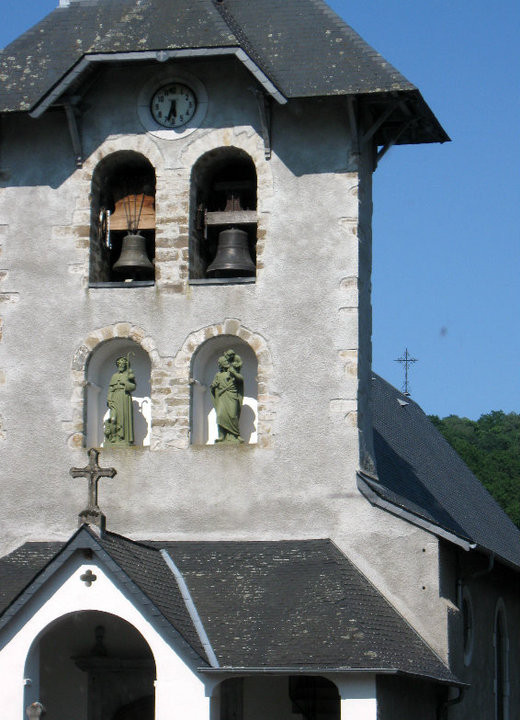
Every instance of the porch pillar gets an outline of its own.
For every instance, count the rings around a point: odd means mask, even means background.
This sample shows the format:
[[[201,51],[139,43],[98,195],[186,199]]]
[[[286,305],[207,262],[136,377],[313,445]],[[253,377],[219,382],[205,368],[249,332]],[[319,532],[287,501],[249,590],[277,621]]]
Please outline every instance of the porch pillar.
[[[330,678],[337,686],[340,694],[341,710],[341,720],[377,720],[376,675],[364,674],[362,675],[351,675],[340,678]]]
[[[205,697],[202,683],[189,687],[190,683],[186,683],[188,687],[174,679],[164,678],[155,682],[155,720],[171,720],[171,718],[190,718],[190,720],[209,720],[209,698]]]

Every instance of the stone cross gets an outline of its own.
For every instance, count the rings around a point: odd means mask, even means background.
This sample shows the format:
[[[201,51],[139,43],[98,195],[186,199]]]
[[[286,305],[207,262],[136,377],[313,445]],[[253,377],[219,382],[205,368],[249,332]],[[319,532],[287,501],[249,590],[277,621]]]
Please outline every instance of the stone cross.
[[[99,467],[98,462],[99,453],[96,449],[92,448],[88,450],[89,463],[83,468],[70,468],[70,475],[74,478],[83,477],[88,479],[88,505],[86,509],[81,512],[78,517],[80,526],[85,523],[95,525],[104,531],[106,523],[106,518],[98,506],[98,482],[101,477],[114,477],[118,472],[113,468],[103,468]]]

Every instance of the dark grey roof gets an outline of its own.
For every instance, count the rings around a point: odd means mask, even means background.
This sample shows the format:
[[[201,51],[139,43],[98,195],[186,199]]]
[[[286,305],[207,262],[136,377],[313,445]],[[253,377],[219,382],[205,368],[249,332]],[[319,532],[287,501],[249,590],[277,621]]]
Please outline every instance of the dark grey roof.
[[[111,533],[106,533],[103,538],[98,540],[102,547],[125,573],[153,603],[154,605],[206,664],[208,659],[206,653],[180,591],[178,584],[172,572],[166,565],[158,550],[143,543],[139,543]]]
[[[451,672],[384,598],[329,540],[262,542],[163,542],[137,543],[110,533],[100,540],[89,533],[117,565],[143,592],[199,654],[201,668],[209,669],[205,654],[177,586],[160,553],[160,549],[166,549],[183,576],[221,669],[284,669],[395,672],[447,682],[458,682]],[[69,546],[70,542],[64,546],[54,543],[27,543],[0,561],[0,587],[4,587],[2,611],[6,609],[27,582],[42,572],[49,562],[51,553]]]
[[[363,476],[363,480],[379,498],[462,539],[494,553],[503,560],[518,567],[520,566],[520,532],[414,401],[401,393],[380,377],[374,375],[372,383],[372,395],[374,438],[377,472],[377,480]]]
[[[0,559],[0,615],[36,576],[54,557],[63,547],[63,543],[57,542],[34,542],[25,544]]]
[[[396,108],[393,119],[402,122],[403,117],[415,117],[414,129],[403,134],[397,142],[444,141],[448,138],[415,87],[373,49],[321,0],[256,0],[252,3],[240,0],[106,0],[72,0],[69,7],[59,7],[39,23],[8,46],[0,56],[0,76],[4,77],[0,94],[0,111],[31,110],[86,54],[119,53],[192,49],[241,48],[286,98],[338,95],[379,96],[387,103],[397,92],[410,104],[405,113]]]
[[[391,670],[449,681],[454,679],[448,669],[378,591],[329,539],[301,541],[253,542],[180,542],[163,543],[183,573],[222,667],[285,667],[343,669]]]

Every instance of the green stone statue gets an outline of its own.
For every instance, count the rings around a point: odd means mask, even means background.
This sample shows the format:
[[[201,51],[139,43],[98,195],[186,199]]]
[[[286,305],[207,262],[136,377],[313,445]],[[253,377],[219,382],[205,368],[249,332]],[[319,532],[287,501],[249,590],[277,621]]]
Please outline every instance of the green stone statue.
[[[118,370],[110,379],[107,401],[107,405],[110,412],[104,426],[104,432],[107,444],[122,446],[129,446],[134,444],[134,433],[132,399],[131,393],[136,387],[135,374],[131,368],[129,359],[130,353],[128,355],[117,358],[116,363]]]
[[[219,370],[216,374],[210,388],[214,406],[216,411],[218,430],[218,436],[216,443],[244,443],[239,432],[239,422],[244,394],[244,381],[241,374],[242,362],[240,356],[230,349],[225,352],[217,361]]]

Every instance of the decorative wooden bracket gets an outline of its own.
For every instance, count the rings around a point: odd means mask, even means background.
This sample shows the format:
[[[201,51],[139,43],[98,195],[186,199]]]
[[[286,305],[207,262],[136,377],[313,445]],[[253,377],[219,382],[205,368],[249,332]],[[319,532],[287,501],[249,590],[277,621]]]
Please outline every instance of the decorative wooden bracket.
[[[262,133],[264,144],[264,153],[266,161],[271,159],[271,98],[265,93],[255,88],[251,91],[253,91],[257,99]]]
[[[361,138],[361,142],[363,145],[369,141],[383,124],[390,116],[394,111],[402,102],[399,98],[395,102],[388,106],[387,108],[379,117]]]
[[[63,106],[65,110],[69,131],[75,158],[76,167],[81,168],[83,164],[83,155],[81,139],[79,128],[78,119],[79,112],[77,104],[70,101],[66,101]]]
[[[410,118],[402,124],[400,128],[396,132],[393,136],[377,153],[375,161],[375,169],[380,161],[388,151],[397,141],[404,132],[413,124],[418,121],[414,118]]]

